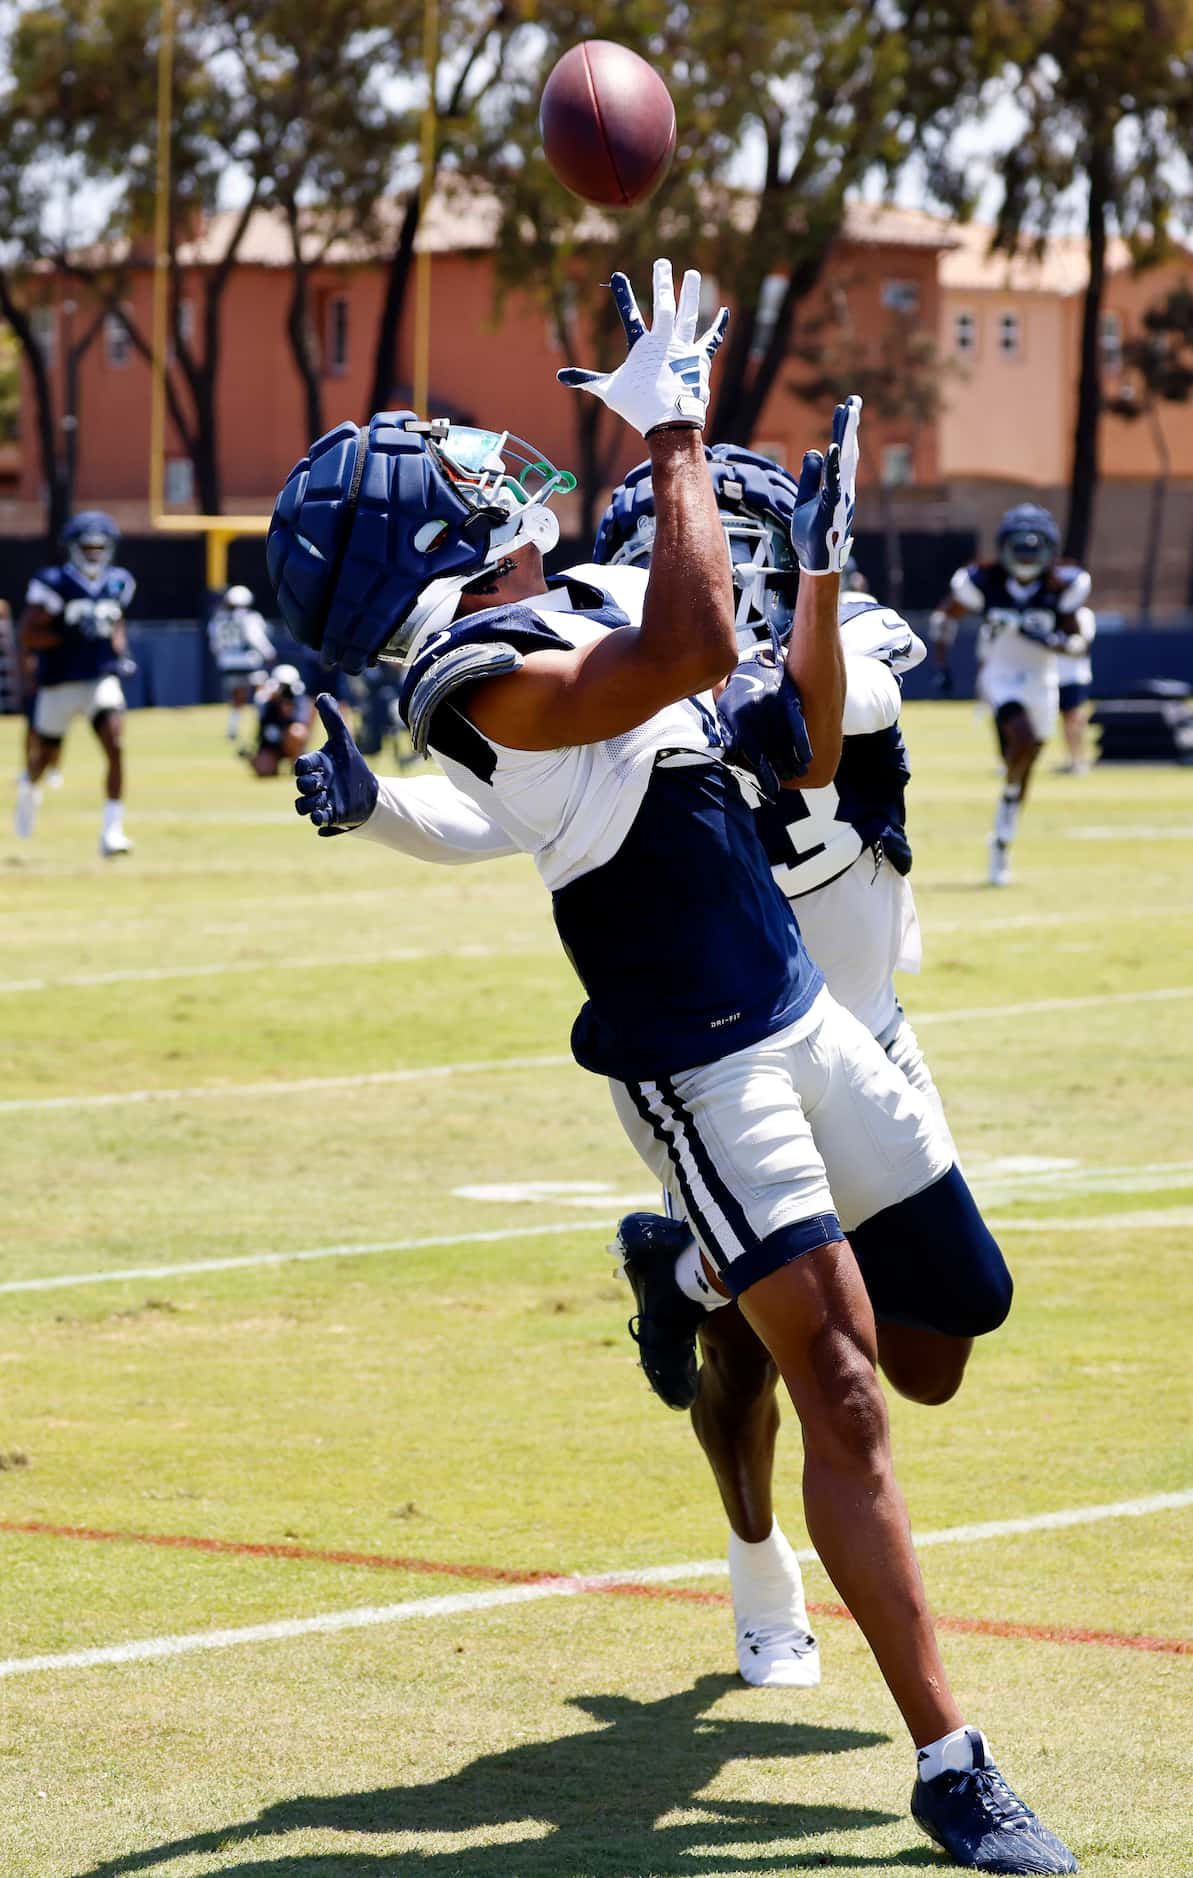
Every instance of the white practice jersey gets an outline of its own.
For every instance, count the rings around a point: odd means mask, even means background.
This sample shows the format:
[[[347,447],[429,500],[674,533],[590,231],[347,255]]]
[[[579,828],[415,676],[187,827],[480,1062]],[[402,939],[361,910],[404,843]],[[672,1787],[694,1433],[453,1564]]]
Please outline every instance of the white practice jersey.
[[[438,706],[433,753],[444,773],[477,814],[501,831],[508,850],[530,853],[547,887],[554,891],[605,863],[618,851],[636,817],[657,761],[717,761],[721,740],[712,694],[671,705],[630,731],[600,743],[542,751],[513,750],[467,727],[462,740],[470,755],[466,760],[445,733],[444,717],[459,727],[466,722],[448,707]],[[574,648],[589,644],[620,624],[639,625],[647,578],[645,571],[631,567],[582,566],[567,572],[563,585],[504,611],[515,634],[518,614],[530,614],[557,642]],[[419,660],[447,657],[468,645],[468,618],[420,649]],[[487,773],[479,777],[471,759],[472,751]],[[417,690],[403,706],[418,711]],[[467,825],[475,838],[476,820],[464,817]]]
[[[251,673],[271,664],[275,657],[275,649],[261,614],[254,609],[246,607],[226,608],[220,607],[214,612],[209,622],[208,633],[210,647],[220,673]]]

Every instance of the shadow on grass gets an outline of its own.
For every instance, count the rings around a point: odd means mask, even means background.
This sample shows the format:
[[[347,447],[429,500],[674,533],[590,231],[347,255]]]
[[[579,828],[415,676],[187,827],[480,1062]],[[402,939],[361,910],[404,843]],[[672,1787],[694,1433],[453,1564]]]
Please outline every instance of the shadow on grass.
[[[698,1797],[730,1760],[815,1755],[861,1749],[885,1740],[878,1734],[770,1720],[705,1718],[705,1712],[722,1694],[741,1685],[732,1677],[710,1674],[687,1690],[652,1703],[608,1695],[574,1697],[572,1704],[601,1727],[479,1758],[436,1782],[282,1800],[255,1818],[102,1862],[77,1878],[118,1878],[185,1858],[244,1849],[244,1858],[210,1868],[234,1878],[450,1878],[696,1878],[703,1872],[735,1870],[745,1874],[808,1869],[850,1871],[937,1863],[927,1847],[892,1856],[867,1857],[864,1838],[847,1854],[826,1853],[819,1845],[825,1834],[887,1826],[899,1816],[869,1808],[707,1800]],[[522,1825],[526,1831],[493,1845],[389,1852],[289,1852],[262,1842],[302,1831],[359,1834],[462,1834]],[[660,1824],[678,1810],[696,1810],[698,1821]]]

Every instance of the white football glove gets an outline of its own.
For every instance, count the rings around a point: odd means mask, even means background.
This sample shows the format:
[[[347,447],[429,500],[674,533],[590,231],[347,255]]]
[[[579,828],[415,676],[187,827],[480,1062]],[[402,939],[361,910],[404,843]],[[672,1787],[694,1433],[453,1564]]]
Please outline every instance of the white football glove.
[[[723,306],[704,333],[696,337],[701,278],[693,269],[684,273],[677,313],[670,261],[661,258],[653,264],[653,327],[647,330],[626,275],[614,272],[610,284],[626,336],[628,355],[623,364],[610,374],[570,366],[556,373],[561,384],[593,393],[644,437],[662,425],[688,424],[702,431],[709,401],[711,361],[722,342],[730,314]]]
[[[841,572],[852,551],[852,535],[859,454],[858,436],[862,399],[855,394],[835,407],[830,447],[824,456],[816,450],[805,453],[791,525],[791,539],[801,571],[813,575]]]

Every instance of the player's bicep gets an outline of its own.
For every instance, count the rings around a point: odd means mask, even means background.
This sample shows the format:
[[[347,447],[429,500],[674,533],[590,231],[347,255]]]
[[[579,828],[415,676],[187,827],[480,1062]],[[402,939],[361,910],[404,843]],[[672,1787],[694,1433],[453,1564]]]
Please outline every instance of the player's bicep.
[[[635,628],[617,629],[583,648],[531,651],[517,670],[478,682],[457,700],[457,706],[482,735],[508,747],[525,750],[546,750],[602,742],[644,723],[659,710],[685,695],[668,671],[642,652],[641,633]]]

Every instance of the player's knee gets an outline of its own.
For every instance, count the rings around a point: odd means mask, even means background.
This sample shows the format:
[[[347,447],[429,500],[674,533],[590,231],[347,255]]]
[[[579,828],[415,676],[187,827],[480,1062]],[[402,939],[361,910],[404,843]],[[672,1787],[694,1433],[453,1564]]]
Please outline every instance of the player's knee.
[[[979,1212],[960,1170],[955,1165],[927,1189],[882,1211],[850,1233],[851,1240],[877,1319],[955,1338],[973,1338],[998,1329],[1010,1311],[1014,1285],[1000,1248]]]
[[[814,1340],[809,1352],[814,1388],[811,1399],[800,1407],[805,1451],[848,1471],[878,1474],[886,1465],[889,1444],[886,1405],[872,1362],[854,1338],[833,1327]]]

